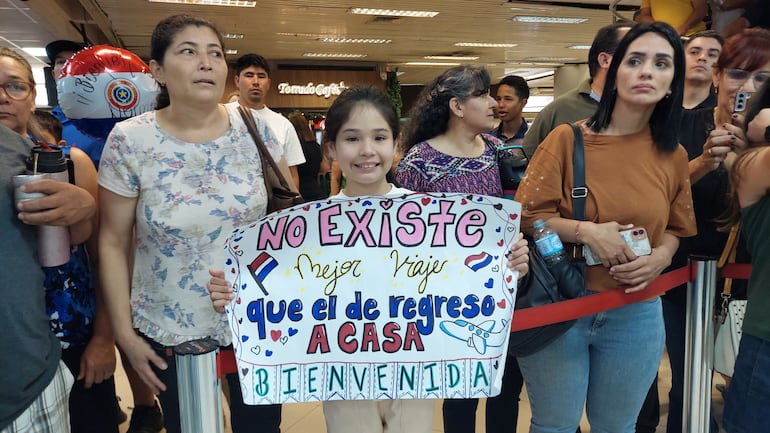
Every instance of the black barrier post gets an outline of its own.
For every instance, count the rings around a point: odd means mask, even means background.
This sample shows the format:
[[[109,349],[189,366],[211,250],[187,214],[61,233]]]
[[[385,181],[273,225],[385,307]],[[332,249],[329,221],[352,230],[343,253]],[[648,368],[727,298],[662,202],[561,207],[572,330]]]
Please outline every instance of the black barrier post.
[[[714,337],[714,325],[713,316],[716,287],[716,261],[714,257],[690,256],[690,262],[695,272],[695,277],[688,285],[687,298],[686,321],[685,359],[682,431],[686,433],[701,433],[709,431],[711,413],[711,394],[713,367]]]
[[[181,426],[182,433],[224,433],[220,378],[217,373],[217,355],[220,343],[210,337],[183,343],[175,347]]]

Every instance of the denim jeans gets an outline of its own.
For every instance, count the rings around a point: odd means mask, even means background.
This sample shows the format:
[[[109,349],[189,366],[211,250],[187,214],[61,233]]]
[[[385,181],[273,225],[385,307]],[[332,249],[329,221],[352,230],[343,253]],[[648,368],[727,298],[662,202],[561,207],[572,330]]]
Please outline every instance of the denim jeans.
[[[650,301],[640,302],[579,319],[571,329],[541,351],[518,359],[528,392],[532,414],[530,433],[574,433],[579,424],[585,406],[592,433],[634,433],[637,416],[650,386],[656,375],[662,356],[665,336],[660,298]]]
[[[770,342],[745,333],[742,333],[738,356],[736,360],[734,371],[726,397],[723,421],[723,426],[728,433],[763,433],[770,432],[770,418],[767,413],[770,403]]]

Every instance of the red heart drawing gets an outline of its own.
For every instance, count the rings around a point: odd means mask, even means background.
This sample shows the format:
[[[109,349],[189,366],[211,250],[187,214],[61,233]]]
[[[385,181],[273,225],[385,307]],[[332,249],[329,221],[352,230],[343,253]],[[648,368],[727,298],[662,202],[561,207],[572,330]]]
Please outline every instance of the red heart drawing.
[[[231,268],[231,273],[233,274],[237,273],[236,272],[235,268]]]
[[[236,300],[236,304],[241,304],[241,299],[239,296]]]
[[[422,204],[425,206],[426,206],[431,203],[431,198],[427,197],[425,197],[421,199]]]
[[[505,308],[506,304],[506,300],[505,299],[501,299],[498,303],[497,301],[497,306],[501,308]]]
[[[514,219],[514,220],[518,218],[518,214],[514,213],[515,214],[509,214],[510,219]]]
[[[509,283],[511,283],[512,279],[512,275],[508,275],[506,278],[506,282]]]
[[[497,244],[498,246],[502,247],[504,242],[503,241],[502,239],[498,241]]]
[[[271,338],[274,342],[279,340],[281,336],[282,332],[281,330],[271,330],[270,333]]]
[[[462,205],[466,205],[467,204],[467,200],[463,198],[462,200],[461,198],[461,203]]]
[[[310,210],[310,206],[308,205],[304,205],[302,209],[306,211],[309,211]]]

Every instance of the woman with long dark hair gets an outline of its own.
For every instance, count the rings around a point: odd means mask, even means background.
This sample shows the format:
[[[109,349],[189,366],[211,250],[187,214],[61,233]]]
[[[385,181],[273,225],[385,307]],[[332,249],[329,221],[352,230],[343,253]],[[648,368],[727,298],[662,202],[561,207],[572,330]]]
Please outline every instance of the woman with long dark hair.
[[[612,59],[598,109],[587,121],[579,122],[585,145],[585,176],[588,193],[586,200],[585,221],[573,220],[571,193],[573,185],[573,130],[568,124],[557,127],[537,149],[515,198],[523,205],[522,230],[532,233],[534,220],[543,219],[567,243],[569,252],[586,245],[601,263],[586,268],[586,288],[592,292],[619,290],[631,292],[643,289],[669,265],[681,238],[695,234],[686,153],[677,142],[677,126],[681,116],[684,69],[684,53],[676,31],[665,23],[635,25],[622,39]],[[664,342],[664,329],[660,298],[655,298],[578,319],[573,327],[539,352],[518,358],[532,407],[531,433],[573,432],[578,426],[585,407],[593,432],[633,433],[639,411],[660,364]],[[644,228],[651,244],[651,254],[637,257],[618,232],[632,228]]]

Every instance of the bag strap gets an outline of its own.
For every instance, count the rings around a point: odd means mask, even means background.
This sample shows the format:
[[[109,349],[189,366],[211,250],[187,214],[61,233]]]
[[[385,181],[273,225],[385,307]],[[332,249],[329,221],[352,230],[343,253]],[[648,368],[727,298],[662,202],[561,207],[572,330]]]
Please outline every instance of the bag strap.
[[[740,222],[739,222],[732,226],[724,248],[717,263],[717,267],[721,269],[728,264],[734,264],[736,259],[738,241],[740,234]],[[726,314],[731,296],[731,291],[733,280],[732,278],[725,278],[723,289],[721,295],[722,301],[721,310],[719,314],[720,321],[724,322],[724,315]]]
[[[238,108],[240,114],[243,119],[248,131],[252,137],[255,143],[260,156],[263,172],[263,176],[268,177],[267,164],[271,167],[282,187],[288,190],[295,190],[289,186],[289,185],[275,161],[267,149],[257,129],[255,121],[251,113],[251,110],[239,104]],[[272,191],[268,191],[268,194],[272,194]]]
[[[579,126],[571,123],[570,126],[572,127],[574,136],[573,155],[573,175],[574,179],[571,194],[573,206],[573,218],[576,220],[585,220],[585,203],[588,192],[585,180],[585,169],[584,144],[582,132]]]

